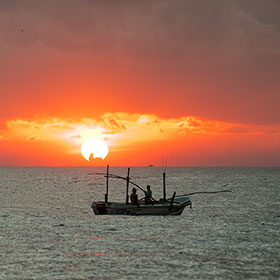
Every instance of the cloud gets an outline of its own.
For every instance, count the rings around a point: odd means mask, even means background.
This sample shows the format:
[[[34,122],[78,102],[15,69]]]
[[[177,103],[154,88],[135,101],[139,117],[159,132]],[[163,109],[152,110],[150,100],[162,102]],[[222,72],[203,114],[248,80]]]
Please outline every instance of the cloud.
[[[31,142],[35,142],[40,140],[40,137],[36,136],[30,136],[26,138],[26,141]]]
[[[33,150],[33,155],[39,156],[41,149],[54,151],[50,157],[47,152],[43,153],[51,158],[52,164],[58,164],[55,158],[59,153],[60,164],[69,164],[66,159],[72,158],[71,164],[78,164],[80,156],[80,147],[87,140],[91,138],[103,139],[108,144],[110,151],[109,155],[111,164],[120,164],[120,160],[125,164],[131,160],[131,152],[135,153],[132,163],[136,165],[146,163],[148,157],[157,158],[164,153],[172,154],[173,164],[183,165],[188,164],[222,164],[226,153],[229,159],[225,164],[238,164],[243,163],[243,152],[250,148],[250,153],[246,155],[251,165],[254,161],[253,154],[262,155],[268,154],[272,161],[268,160],[266,164],[278,164],[277,156],[279,151],[280,125],[258,125],[243,123],[224,122],[205,119],[195,116],[187,116],[175,118],[165,118],[152,114],[106,113],[97,119],[83,118],[72,119],[60,118],[46,118],[38,116],[26,119],[13,119],[7,120],[7,128],[0,136],[2,153],[9,157],[9,152],[4,151],[7,146],[12,152],[20,143],[22,151],[28,156]],[[241,159],[236,162],[236,152]],[[123,124],[127,129],[122,129]],[[232,147],[229,151],[226,147]],[[259,149],[263,152],[258,153]],[[204,161],[207,157],[209,160]]]
[[[1,55],[0,75],[1,91],[5,97],[0,115],[6,117],[18,116],[18,111],[33,114],[51,111],[50,107],[54,108],[64,116],[71,116],[74,110],[79,117],[92,117],[89,112],[123,111],[142,114],[156,114],[166,118],[198,115],[202,118],[233,122],[244,122],[274,124],[280,122],[278,110],[280,85],[278,75],[280,71],[280,44],[279,1],[241,0],[203,0],[105,1],[22,1],[0,1],[0,41]]]
[[[71,139],[81,139],[81,136],[79,135],[73,135],[75,136],[70,136]]]
[[[106,113],[99,120],[93,119],[79,119],[75,120],[52,118],[39,118],[26,120],[22,119],[8,120],[6,136],[12,139],[25,139],[28,141],[69,141],[74,143],[75,145],[79,145],[91,137],[102,139],[107,139],[111,146],[126,145],[146,141],[159,141],[176,139],[178,135],[186,137],[193,135],[280,135],[280,125],[273,126],[255,125],[236,123],[222,122],[210,120],[206,120],[193,116],[187,116],[175,119],[164,119],[154,115],[146,115],[122,113]]]
[[[266,5],[254,2],[234,1],[212,0],[211,2],[202,0],[182,0],[172,1],[168,0],[146,1],[101,1],[69,1],[15,1],[11,4],[1,2],[1,20],[5,27],[4,40],[16,46],[28,47],[40,44],[49,48],[63,51],[87,51],[97,54],[100,50],[116,54],[116,56],[123,55],[128,52],[134,56],[145,56],[151,58],[155,56],[185,56],[190,58],[194,55],[208,55],[210,59],[215,52],[220,54],[217,59],[226,59],[233,56],[232,52],[243,50],[256,50],[255,46],[264,46],[258,51],[276,51],[279,46],[279,36],[278,32],[279,20],[276,16],[271,16],[279,6],[279,2],[271,2]],[[231,52],[231,56],[227,57],[224,53],[219,53],[224,49]],[[24,34],[19,34],[20,28],[24,28]],[[265,14],[262,7],[268,7]]]

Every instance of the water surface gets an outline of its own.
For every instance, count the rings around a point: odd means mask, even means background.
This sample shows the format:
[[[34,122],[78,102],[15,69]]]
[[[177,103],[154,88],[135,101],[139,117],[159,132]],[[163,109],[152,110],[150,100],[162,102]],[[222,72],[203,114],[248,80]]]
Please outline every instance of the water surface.
[[[101,176],[88,175],[88,172],[103,172],[104,168],[1,167],[0,172],[1,177],[0,188],[0,279],[278,279],[280,274],[280,248],[279,241],[280,219],[280,168],[209,168],[171,167],[167,169],[167,194],[172,197],[173,191],[182,194],[197,191],[213,191],[231,188],[232,192],[212,195],[193,195],[193,209],[186,208],[181,216],[165,217],[95,216],[90,207],[92,201],[104,200],[105,179]],[[162,198],[162,167],[133,167],[131,171],[132,180],[144,187],[150,183],[155,198]],[[125,182],[110,180],[109,201],[125,201]],[[126,168],[112,167],[110,172],[126,176]]]

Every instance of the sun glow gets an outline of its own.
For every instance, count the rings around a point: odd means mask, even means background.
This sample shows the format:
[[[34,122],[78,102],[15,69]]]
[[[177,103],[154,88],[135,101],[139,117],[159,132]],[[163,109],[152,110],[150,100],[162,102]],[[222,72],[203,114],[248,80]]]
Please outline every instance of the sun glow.
[[[93,138],[91,138],[82,144],[81,149],[81,153],[85,159],[89,161],[92,159],[96,158],[100,158],[104,159],[107,155],[109,151],[108,146],[104,140]]]
[[[104,161],[108,159],[111,165],[147,165],[151,163],[158,165],[162,164],[161,159],[163,154],[174,159],[173,165],[190,165],[215,164],[228,165],[233,164],[244,165],[243,155],[248,157],[246,164],[256,165],[256,158],[260,159],[260,164],[266,164],[279,165],[279,147],[280,125],[261,125],[241,123],[223,122],[204,119],[196,116],[187,116],[169,119],[147,114],[143,115],[130,113],[106,113],[97,118],[78,119],[46,118],[42,116],[36,116],[32,118],[16,118],[0,123],[0,165],[29,165],[84,166],[86,160],[91,165],[104,165]],[[17,149],[18,145],[22,149]]]

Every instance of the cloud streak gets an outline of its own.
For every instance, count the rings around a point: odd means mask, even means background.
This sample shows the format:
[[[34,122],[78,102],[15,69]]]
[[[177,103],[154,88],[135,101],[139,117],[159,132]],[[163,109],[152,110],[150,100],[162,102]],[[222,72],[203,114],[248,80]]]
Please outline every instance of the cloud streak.
[[[76,143],[82,143],[91,137],[112,139],[120,137],[132,142],[167,139],[171,140],[176,138],[179,135],[238,135],[242,134],[253,135],[280,135],[280,125],[271,125],[267,126],[261,125],[254,125],[238,123],[232,123],[210,120],[206,120],[193,116],[179,117],[181,118],[164,119],[154,115],[146,115],[122,113],[106,113],[98,119],[81,119],[75,120],[67,119],[51,118],[45,119],[39,116],[35,119],[30,120],[16,119],[7,121],[6,126],[5,135],[11,139],[20,138],[30,141],[38,140],[45,141],[61,140],[62,141],[79,141]],[[120,143],[112,143],[112,145],[119,145]]]
[[[202,119],[195,116],[188,116],[177,118],[162,118],[156,115],[120,113],[105,113],[97,119],[79,119],[45,118],[38,116],[32,119],[15,119],[7,120],[6,127],[2,132],[0,139],[1,147],[11,147],[0,151],[2,155],[20,144],[22,151],[31,149],[38,158],[33,164],[44,161],[47,154],[41,157],[41,151],[57,151],[48,162],[63,165],[71,165],[73,161],[80,164],[86,164],[81,160],[80,150],[82,143],[91,138],[95,138],[105,140],[110,150],[108,157],[110,164],[120,165],[136,165],[147,164],[149,160],[157,162],[161,159],[163,154],[168,154],[173,165],[217,165],[221,164],[229,165],[233,163],[238,165],[246,163],[253,165],[253,161],[265,155],[266,161],[259,161],[263,164],[279,164],[280,152],[279,147],[280,125],[256,125],[241,123],[233,123]],[[5,157],[2,158],[1,164],[5,163]],[[28,162],[28,153],[26,157]],[[57,156],[59,161],[55,160]]]

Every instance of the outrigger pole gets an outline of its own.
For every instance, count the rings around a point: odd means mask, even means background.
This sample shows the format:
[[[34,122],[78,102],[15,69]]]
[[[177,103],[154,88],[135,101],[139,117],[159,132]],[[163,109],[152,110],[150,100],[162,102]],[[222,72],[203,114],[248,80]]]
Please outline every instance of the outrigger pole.
[[[105,199],[105,203],[109,202],[108,201],[108,194],[109,180],[109,165],[107,165],[106,180],[106,188]]]
[[[213,194],[227,192],[233,192],[230,190],[222,190],[220,191],[202,191],[194,192],[182,195],[176,195],[176,197],[181,197],[193,195],[198,194]]]
[[[193,195],[198,194],[213,194],[227,192],[233,192],[230,190],[221,190],[219,191],[200,191],[189,193],[182,195],[176,195],[176,197],[181,197]],[[229,184],[226,184],[222,186],[222,188],[227,186]]]
[[[106,183],[106,194],[109,194],[108,193],[108,178],[122,179],[126,181],[130,181],[128,182],[133,185],[145,193],[145,191],[142,187],[130,180],[129,176],[127,177],[123,177],[118,175],[112,174],[109,173],[109,166],[107,166],[107,173],[102,173],[98,172],[94,173],[87,173],[90,175],[96,174],[99,175],[103,175],[107,178]],[[108,197],[108,195],[107,195],[107,199]]]
[[[126,180],[127,181],[126,196],[126,204],[129,204],[129,197],[128,193],[129,189],[129,182],[130,168],[128,168],[128,172]]]
[[[165,202],[166,198],[166,183],[165,185],[166,174],[167,173],[163,172],[163,198]]]

